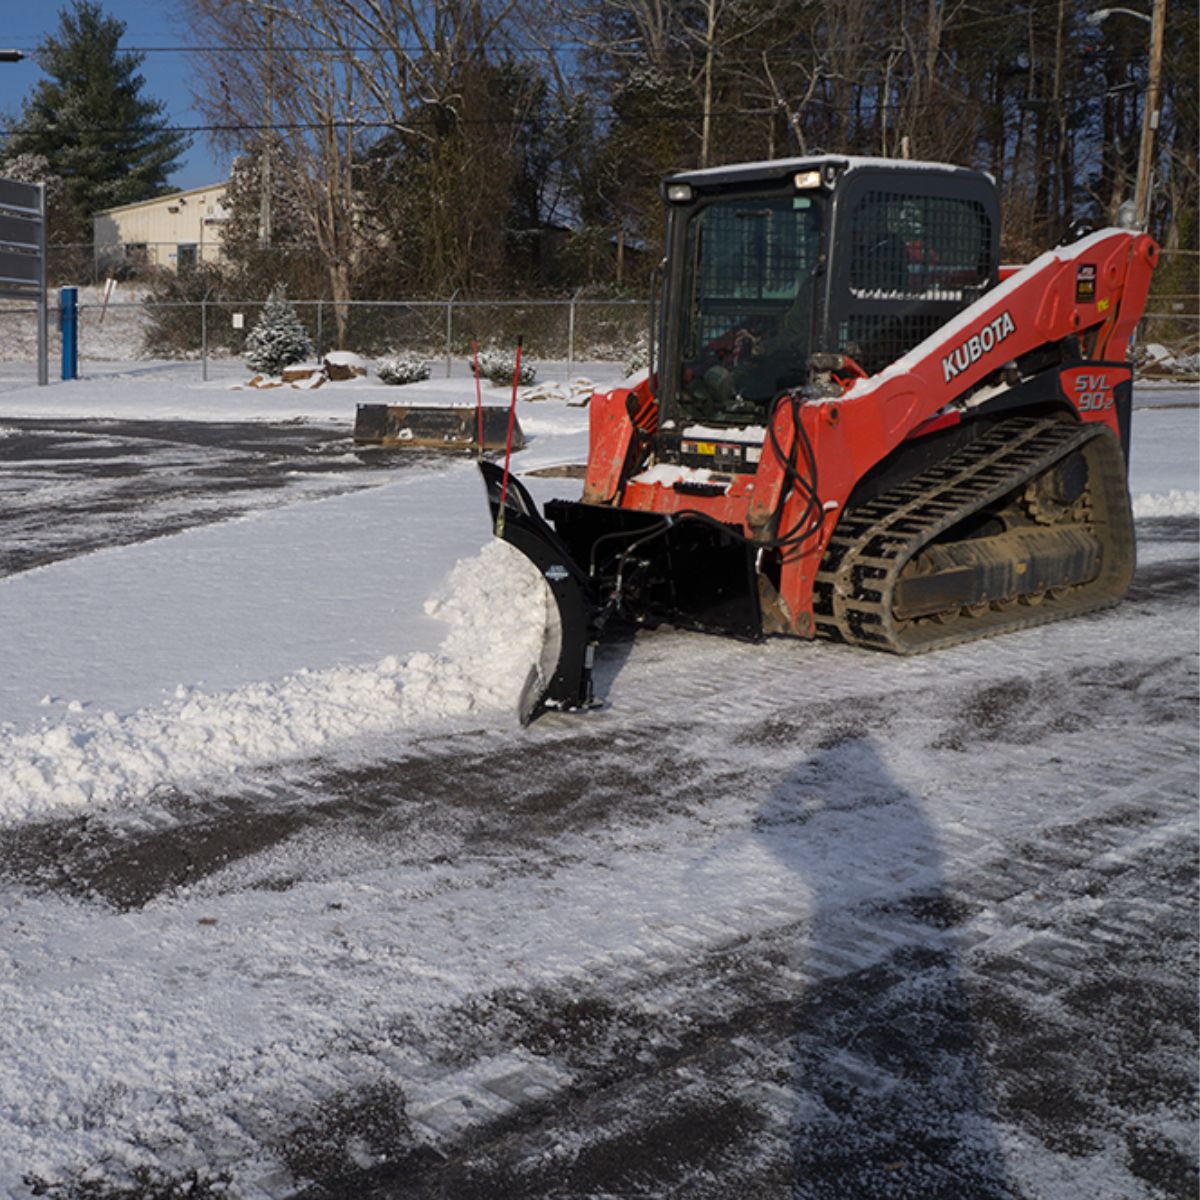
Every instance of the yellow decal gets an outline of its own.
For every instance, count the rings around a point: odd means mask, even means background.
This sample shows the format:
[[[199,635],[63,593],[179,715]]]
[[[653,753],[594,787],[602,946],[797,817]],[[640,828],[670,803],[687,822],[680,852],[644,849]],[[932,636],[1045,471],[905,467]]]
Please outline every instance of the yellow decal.
[[[1098,301],[1096,305],[1097,311],[1102,313],[1102,312],[1106,311],[1110,304],[1110,300],[1106,298]]]
[[[715,443],[709,442],[697,442],[695,452],[699,454],[716,455]]]

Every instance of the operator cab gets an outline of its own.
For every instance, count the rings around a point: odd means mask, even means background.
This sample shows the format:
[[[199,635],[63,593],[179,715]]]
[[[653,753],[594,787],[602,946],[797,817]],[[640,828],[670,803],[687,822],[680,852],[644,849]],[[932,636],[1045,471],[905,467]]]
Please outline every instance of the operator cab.
[[[756,428],[758,445],[775,398],[810,381],[810,356],[819,352],[847,355],[871,375],[898,359],[997,283],[999,219],[994,183],[985,173],[951,166],[879,159],[826,156],[749,164],[677,174],[666,179],[661,187],[668,206],[665,290],[660,334],[663,354],[657,368],[661,421],[660,457],[681,462],[690,459],[687,427]]]

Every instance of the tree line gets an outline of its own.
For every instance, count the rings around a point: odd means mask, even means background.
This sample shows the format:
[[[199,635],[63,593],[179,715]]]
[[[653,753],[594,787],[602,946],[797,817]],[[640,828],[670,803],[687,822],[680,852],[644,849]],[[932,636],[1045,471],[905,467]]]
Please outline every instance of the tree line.
[[[642,292],[658,252],[662,218],[657,183],[669,171],[778,156],[842,153],[947,161],[987,169],[1001,190],[1004,254],[1019,262],[1057,243],[1076,222],[1110,223],[1133,192],[1148,67],[1149,25],[1120,11],[1093,25],[1088,6],[1068,0],[548,0],[536,6],[506,0],[208,0],[179,0],[193,43],[194,91],[215,143],[234,153],[225,269],[261,287],[282,278],[299,294],[335,299],[461,294],[479,296],[585,289]],[[1159,290],[1196,292],[1198,172],[1197,12],[1192,0],[1166,0],[1167,33],[1150,228],[1172,255]],[[44,94],[29,104],[7,141],[7,153],[42,153],[70,181],[95,160],[123,152],[111,129],[135,114],[109,113],[89,157],[76,153],[98,122]],[[151,195],[185,141],[143,110],[147,170],[127,175]],[[64,13],[58,43],[69,42],[66,21],[103,18],[94,0],[82,0]],[[46,130],[62,132],[71,112],[70,143],[55,152]],[[41,51],[49,71],[63,48],[51,38]],[[138,65],[112,47],[127,82]]]

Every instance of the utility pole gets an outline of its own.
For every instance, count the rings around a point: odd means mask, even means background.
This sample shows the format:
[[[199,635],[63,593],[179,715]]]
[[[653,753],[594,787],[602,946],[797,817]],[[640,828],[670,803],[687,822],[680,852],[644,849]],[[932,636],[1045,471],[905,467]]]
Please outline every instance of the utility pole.
[[[1143,118],[1135,194],[1135,210],[1137,227],[1144,230],[1149,226],[1151,179],[1153,171],[1153,145],[1160,118],[1159,110],[1165,19],[1165,0],[1153,0],[1151,23],[1151,38],[1147,93]]]
[[[269,6],[266,11],[265,39],[266,51],[264,100],[260,162],[261,173],[260,184],[260,242],[264,248],[270,245],[272,233],[271,194],[271,169],[273,78],[273,11]]]
[[[708,167],[709,161],[711,137],[714,58],[714,49],[717,20],[717,0],[707,0],[706,9],[705,59],[704,68],[704,92],[700,164],[701,168]]]

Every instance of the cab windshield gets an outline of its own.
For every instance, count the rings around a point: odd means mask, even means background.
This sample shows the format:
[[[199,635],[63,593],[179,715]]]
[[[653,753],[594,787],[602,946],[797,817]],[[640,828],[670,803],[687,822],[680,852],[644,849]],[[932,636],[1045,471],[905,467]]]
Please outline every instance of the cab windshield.
[[[816,270],[820,254],[823,200],[819,195],[761,198],[744,197],[705,205],[690,217],[686,233],[686,259],[681,293],[684,303],[679,374],[675,391],[686,419],[723,424],[746,424],[764,421],[771,403],[782,391],[805,382],[811,332]]]

